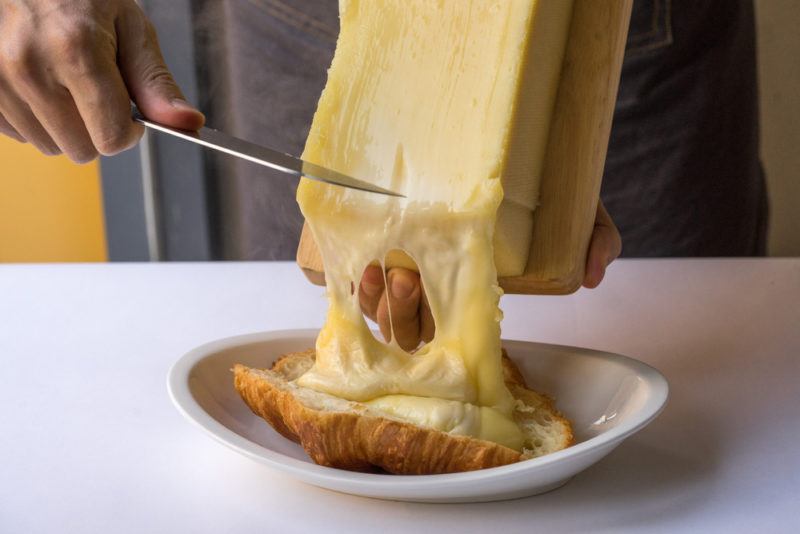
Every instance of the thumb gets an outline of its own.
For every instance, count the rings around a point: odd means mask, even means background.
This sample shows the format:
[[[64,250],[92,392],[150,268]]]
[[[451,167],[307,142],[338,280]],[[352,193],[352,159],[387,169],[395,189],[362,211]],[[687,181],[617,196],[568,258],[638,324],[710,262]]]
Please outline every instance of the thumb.
[[[158,42],[155,30],[140,12],[139,16],[133,15],[118,23],[118,33],[119,67],[132,99],[145,117],[154,121],[176,128],[193,131],[202,127],[205,121],[204,115],[188,103],[165,63]]]

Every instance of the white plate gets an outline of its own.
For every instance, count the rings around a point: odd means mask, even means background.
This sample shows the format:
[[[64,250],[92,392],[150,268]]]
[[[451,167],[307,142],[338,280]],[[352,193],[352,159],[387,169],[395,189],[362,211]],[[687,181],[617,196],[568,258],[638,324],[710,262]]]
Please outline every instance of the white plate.
[[[173,402],[182,414],[217,440],[246,456],[315,486],[366,497],[423,502],[472,502],[501,500],[533,495],[556,488],[609,453],[626,438],[643,428],[659,414],[667,400],[668,386],[664,377],[655,369],[628,357],[586,349],[518,341],[504,341],[503,345],[517,364],[532,388],[556,397],[556,406],[573,422],[576,444],[564,450],[539,458],[501,467],[463,473],[419,476],[403,476],[357,473],[316,465],[306,455],[300,446],[284,438],[251,412],[234,390],[231,370],[235,362],[254,367],[268,367],[281,354],[313,347],[317,330],[286,330],[233,337],[206,344],[191,351],[180,359],[169,372],[168,387]]]

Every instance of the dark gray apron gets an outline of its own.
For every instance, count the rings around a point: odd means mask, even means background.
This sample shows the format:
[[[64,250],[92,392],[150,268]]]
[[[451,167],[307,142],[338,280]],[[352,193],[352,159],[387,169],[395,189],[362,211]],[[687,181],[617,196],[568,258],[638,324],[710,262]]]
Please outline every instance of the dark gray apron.
[[[758,121],[753,0],[636,0],[601,195],[622,234],[624,256],[735,256],[764,254],[767,219],[766,191],[758,153]],[[215,72],[223,65],[228,70],[213,96],[213,125],[228,128],[244,138],[300,154],[332,55],[338,30],[337,0],[239,0],[222,3],[208,22],[226,37]],[[288,181],[264,179],[271,171],[230,160],[219,160],[216,198],[222,254],[228,259],[293,259],[303,219],[294,201],[294,184]]]

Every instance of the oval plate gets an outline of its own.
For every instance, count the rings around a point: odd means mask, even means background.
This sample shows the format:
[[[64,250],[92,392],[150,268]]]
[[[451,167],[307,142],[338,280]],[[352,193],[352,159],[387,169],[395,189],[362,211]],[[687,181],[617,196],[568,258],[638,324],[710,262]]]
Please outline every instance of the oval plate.
[[[657,370],[632,358],[588,349],[520,341],[503,340],[503,345],[520,369],[531,388],[555,397],[557,408],[574,424],[575,444],[567,449],[538,458],[500,467],[455,474],[408,476],[357,473],[313,464],[300,446],[281,436],[246,406],[234,388],[231,369],[235,363],[260,368],[268,367],[282,354],[312,348],[315,342],[317,330],[287,330],[252,334],[222,339],[195,348],[174,364],[167,377],[170,398],[181,413],[215,439],[246,456],[315,486],[366,497],[421,502],[477,502],[510,499],[538,494],[561,486],[572,477],[604,457],[625,439],[643,428],[659,414],[667,401],[668,387],[666,380]]]

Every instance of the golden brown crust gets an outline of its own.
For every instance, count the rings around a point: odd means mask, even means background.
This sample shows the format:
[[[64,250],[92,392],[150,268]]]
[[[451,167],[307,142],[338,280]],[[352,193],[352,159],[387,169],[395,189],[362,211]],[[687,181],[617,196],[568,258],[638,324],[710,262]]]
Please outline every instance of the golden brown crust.
[[[508,356],[506,350],[502,347],[502,363],[504,375],[504,380],[507,386],[519,386],[527,388],[526,381],[516,365]]]
[[[525,458],[523,454],[498,444],[465,436],[459,436],[381,417],[348,411],[315,409],[301,402],[295,394],[297,390],[278,380],[266,380],[261,372],[237,364],[234,368],[234,383],[238,392],[254,413],[260,416],[284,436],[300,444],[317,464],[356,471],[374,471],[378,469],[397,474],[433,474],[469,471],[514,463]],[[524,388],[524,380],[518,369],[504,354],[504,365],[508,386],[513,389]],[[561,418],[549,398],[525,389],[526,396],[535,395],[533,402],[547,408],[549,416]],[[271,369],[282,376],[300,354],[289,354],[277,360]],[[313,350],[301,353],[305,359],[313,358]]]
[[[266,420],[281,434],[301,444],[312,459],[318,464],[356,471],[372,471],[378,468],[397,474],[426,474],[460,472],[513,463],[520,459],[520,453],[496,444],[461,436],[457,436],[379,417],[342,412],[330,412],[308,408],[298,401],[290,390],[282,390],[241,365],[234,367],[236,389],[254,412]]]
[[[508,355],[504,347],[502,350],[502,362],[504,373],[504,380],[507,386],[515,398],[524,398],[525,404],[534,408],[540,408],[540,411],[544,413],[543,417],[551,419],[560,423],[562,428],[562,449],[574,444],[574,435],[571,423],[563,415],[555,406],[555,402],[553,398],[545,394],[529,389],[524,377],[518,367]]]

